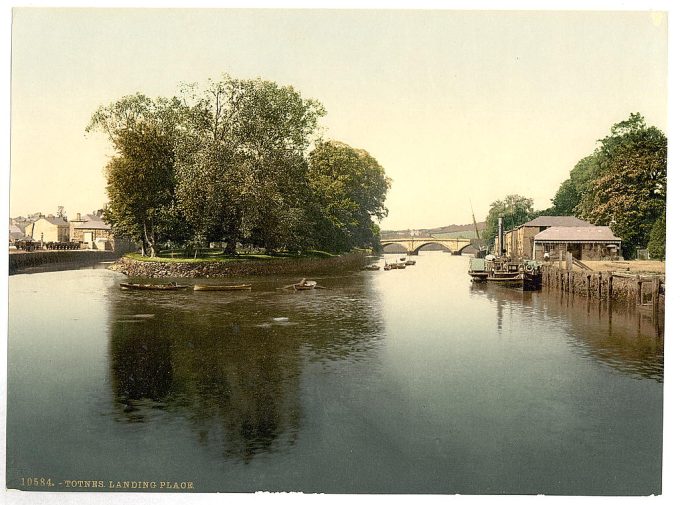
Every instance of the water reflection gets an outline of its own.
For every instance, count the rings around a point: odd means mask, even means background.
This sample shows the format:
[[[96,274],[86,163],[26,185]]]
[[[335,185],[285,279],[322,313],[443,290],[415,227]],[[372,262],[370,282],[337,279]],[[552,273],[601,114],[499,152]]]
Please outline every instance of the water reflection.
[[[654,318],[652,313],[643,309],[630,308],[597,300],[591,300],[557,291],[527,292],[496,286],[472,283],[470,289],[472,296],[483,296],[496,305],[497,326],[499,333],[503,328],[504,318],[510,317],[513,311],[529,311],[532,318],[537,318],[550,324],[559,326],[566,334],[570,344],[585,356],[589,356],[619,371],[641,378],[649,378],[663,383],[664,342],[662,318]]]
[[[121,420],[128,422],[152,422],[160,411],[168,411],[188,419],[201,446],[219,448],[223,458],[250,462],[257,454],[280,451],[295,443],[302,420],[300,401],[301,375],[307,361],[361,360],[384,337],[379,303],[366,279],[356,278],[324,279],[329,290],[299,293],[275,289],[284,281],[259,282],[251,293],[206,292],[200,293],[120,292],[112,289],[109,330],[110,371],[113,394]]]

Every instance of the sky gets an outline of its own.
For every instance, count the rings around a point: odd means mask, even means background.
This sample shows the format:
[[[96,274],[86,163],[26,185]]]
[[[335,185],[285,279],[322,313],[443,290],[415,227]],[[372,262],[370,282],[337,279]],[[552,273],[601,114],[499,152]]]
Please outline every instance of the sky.
[[[380,224],[382,229],[425,228],[472,222],[472,209],[478,221],[484,219],[491,203],[515,192],[533,199],[535,210],[549,207],[551,198],[576,162],[591,153],[613,124],[639,111],[649,123],[667,132],[667,15],[653,12],[535,11],[238,9],[199,10],[16,8],[12,20],[10,217],[36,212],[55,213],[61,204],[69,215],[94,211],[106,203],[104,167],[113,151],[102,134],[84,132],[94,110],[125,95],[140,92],[152,97],[174,95],[182,82],[204,83],[225,73],[238,78],[260,78],[295,87],[304,97],[318,99],[329,113],[322,121],[324,136],[370,152],[393,181],[385,203],[390,213]]]

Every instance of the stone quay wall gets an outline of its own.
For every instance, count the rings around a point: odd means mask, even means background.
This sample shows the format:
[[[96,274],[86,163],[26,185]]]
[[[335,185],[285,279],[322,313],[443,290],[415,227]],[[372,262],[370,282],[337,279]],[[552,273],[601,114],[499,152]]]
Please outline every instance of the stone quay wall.
[[[543,265],[542,270],[542,288],[550,290],[558,290],[587,298],[610,301],[628,305],[629,307],[642,306],[651,308],[656,312],[663,309],[665,301],[665,275],[653,275],[627,274],[616,272],[602,272],[560,269],[559,267]]]
[[[315,258],[223,261],[200,262],[196,263],[188,262],[176,262],[141,260],[137,260],[126,257],[120,258],[110,269],[123,273],[129,277],[138,278],[216,278],[257,275],[287,275],[298,274],[302,276],[330,273],[346,270],[358,270],[366,264],[366,257],[365,253],[355,252],[340,256],[328,258]]]
[[[103,261],[112,261],[120,257],[121,252],[110,251],[70,250],[52,250],[50,251],[41,251],[13,253],[9,254],[8,269],[10,275],[18,273],[22,273],[32,268],[43,267],[59,267],[63,266],[64,270],[85,266],[94,265]]]

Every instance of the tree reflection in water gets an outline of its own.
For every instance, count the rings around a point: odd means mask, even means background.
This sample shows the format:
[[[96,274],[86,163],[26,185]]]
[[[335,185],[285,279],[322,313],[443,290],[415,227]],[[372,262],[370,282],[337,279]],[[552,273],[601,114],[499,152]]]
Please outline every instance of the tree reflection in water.
[[[123,419],[129,422],[152,422],[159,410],[181,415],[189,420],[202,446],[220,447],[224,459],[236,458],[247,463],[260,453],[280,451],[295,443],[301,422],[300,393],[300,375],[305,361],[359,358],[382,334],[382,324],[375,304],[368,303],[361,284],[357,290],[356,282],[340,293],[328,292],[293,294],[270,292],[233,295],[217,292],[213,294],[120,293],[112,298],[110,333],[110,359],[113,393]],[[294,314],[294,322],[275,322],[274,314]]]

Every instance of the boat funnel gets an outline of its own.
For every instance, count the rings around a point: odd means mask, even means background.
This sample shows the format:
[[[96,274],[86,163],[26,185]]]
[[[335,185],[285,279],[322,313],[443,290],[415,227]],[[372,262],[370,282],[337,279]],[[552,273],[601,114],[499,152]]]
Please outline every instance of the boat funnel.
[[[499,216],[498,221],[498,241],[499,247],[498,252],[498,256],[503,256],[504,252],[504,239],[503,218]]]

